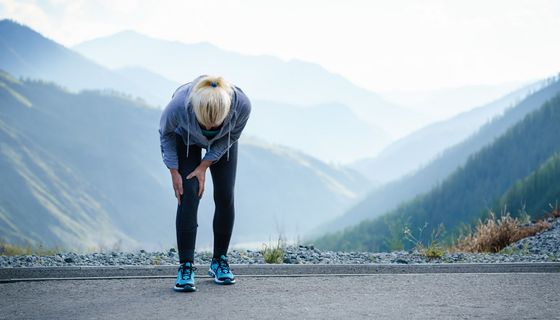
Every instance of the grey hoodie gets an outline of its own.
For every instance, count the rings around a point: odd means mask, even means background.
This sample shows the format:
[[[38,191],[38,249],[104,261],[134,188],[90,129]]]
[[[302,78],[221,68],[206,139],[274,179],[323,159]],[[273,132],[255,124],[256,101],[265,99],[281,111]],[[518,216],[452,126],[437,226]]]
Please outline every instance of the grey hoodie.
[[[202,160],[218,161],[227,151],[227,161],[229,161],[229,149],[239,138],[248,120],[251,110],[251,104],[249,99],[241,89],[232,84],[233,92],[232,101],[229,113],[224,120],[219,133],[210,139],[203,135],[191,103],[189,103],[189,96],[192,89],[203,75],[201,75],[192,81],[181,86],[175,91],[170,102],[164,109],[161,116],[159,132],[160,136],[160,145],[164,164],[170,169],[173,168],[178,169],[178,162],[175,135],[176,133],[182,136],[183,140],[187,146],[187,158],[190,144],[195,144],[207,150]]]

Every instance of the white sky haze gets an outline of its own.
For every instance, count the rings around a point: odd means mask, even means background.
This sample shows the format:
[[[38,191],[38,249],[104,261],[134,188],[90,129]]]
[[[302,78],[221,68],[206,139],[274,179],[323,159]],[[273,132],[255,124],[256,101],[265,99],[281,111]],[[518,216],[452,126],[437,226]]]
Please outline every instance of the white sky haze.
[[[132,30],[155,37],[188,43],[206,41],[225,49],[247,54],[270,54],[286,60],[292,58],[318,63],[328,70],[342,75],[358,85],[374,91],[401,90],[427,90],[445,87],[530,80],[548,76],[560,72],[560,1],[535,0],[531,1],[499,0],[439,1],[432,0],[420,1],[315,1],[215,0],[211,1],[99,0],[94,1],[78,0],[0,0],[0,18],[10,18],[28,25],[48,37],[68,46],[87,40],[125,30]]]

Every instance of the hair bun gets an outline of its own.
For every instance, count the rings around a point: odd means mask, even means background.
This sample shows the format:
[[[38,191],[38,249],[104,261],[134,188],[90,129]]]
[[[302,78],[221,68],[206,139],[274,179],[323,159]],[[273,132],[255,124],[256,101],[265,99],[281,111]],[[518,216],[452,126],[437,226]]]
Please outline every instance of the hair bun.
[[[223,78],[222,76],[217,76],[207,75],[202,78],[199,81],[195,86],[195,90],[199,90],[205,88],[209,90],[222,89],[226,90],[230,95],[232,94],[232,90],[233,90],[230,83]]]

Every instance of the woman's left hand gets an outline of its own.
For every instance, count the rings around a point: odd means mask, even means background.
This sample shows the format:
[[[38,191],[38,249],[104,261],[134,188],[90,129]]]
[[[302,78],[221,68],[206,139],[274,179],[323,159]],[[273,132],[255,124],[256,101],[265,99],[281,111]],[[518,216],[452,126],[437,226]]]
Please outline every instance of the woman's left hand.
[[[185,178],[187,179],[191,179],[191,178],[196,176],[199,182],[199,189],[198,198],[202,197],[204,190],[205,181],[205,177],[206,171],[209,166],[212,162],[208,163],[204,160],[198,167]]]

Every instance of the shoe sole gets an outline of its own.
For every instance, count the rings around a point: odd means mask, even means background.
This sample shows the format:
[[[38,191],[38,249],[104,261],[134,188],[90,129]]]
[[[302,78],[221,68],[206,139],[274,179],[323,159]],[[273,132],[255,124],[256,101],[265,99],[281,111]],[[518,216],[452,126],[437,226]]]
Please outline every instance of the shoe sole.
[[[208,274],[208,275],[214,278],[214,282],[218,284],[224,285],[228,285],[233,284],[236,282],[235,279],[233,279],[219,280],[215,274],[211,269],[209,269]]]
[[[183,287],[174,286],[174,288],[172,288],[176,291],[183,292],[192,292],[196,291],[196,287],[194,286],[187,285]]]

